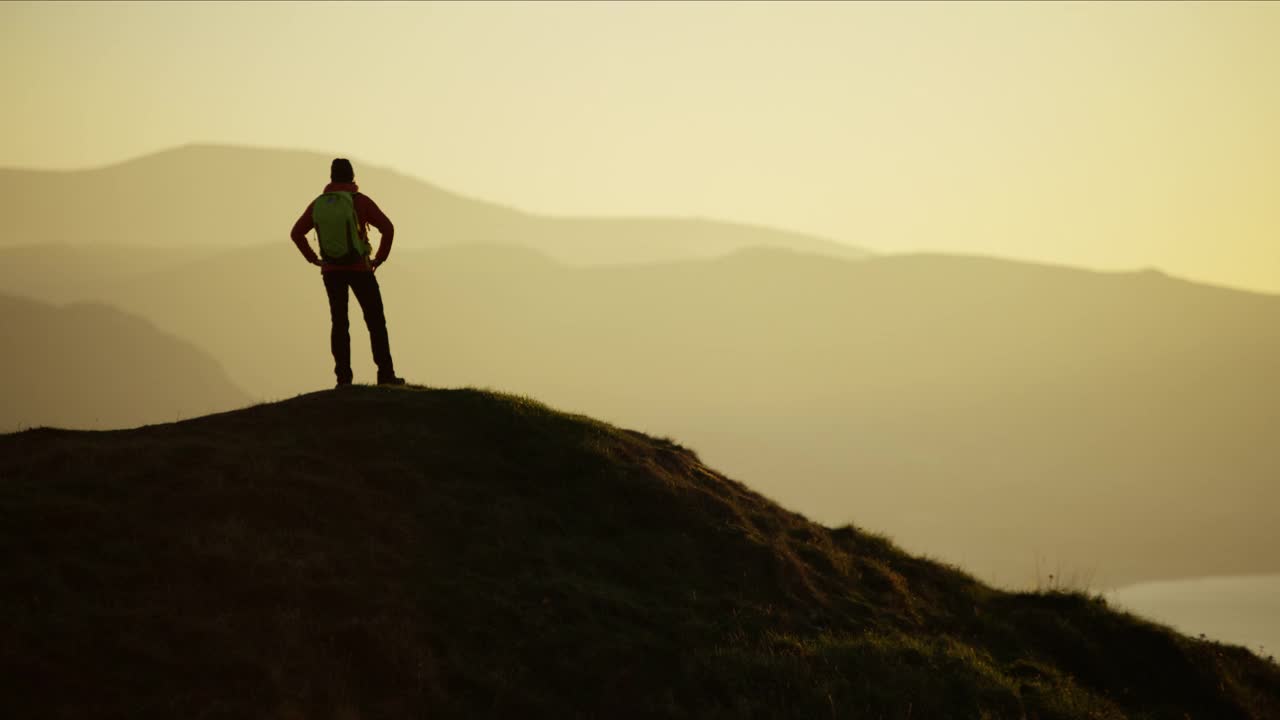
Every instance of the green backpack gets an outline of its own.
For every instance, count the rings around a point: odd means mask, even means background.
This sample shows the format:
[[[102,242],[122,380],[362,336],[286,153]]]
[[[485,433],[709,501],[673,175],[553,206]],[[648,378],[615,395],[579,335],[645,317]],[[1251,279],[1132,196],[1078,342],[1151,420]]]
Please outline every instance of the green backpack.
[[[346,264],[354,264],[362,262],[369,256],[371,249],[369,245],[361,236],[354,204],[353,192],[326,192],[318,197],[313,204],[312,218],[317,232],[322,259],[330,262]]]

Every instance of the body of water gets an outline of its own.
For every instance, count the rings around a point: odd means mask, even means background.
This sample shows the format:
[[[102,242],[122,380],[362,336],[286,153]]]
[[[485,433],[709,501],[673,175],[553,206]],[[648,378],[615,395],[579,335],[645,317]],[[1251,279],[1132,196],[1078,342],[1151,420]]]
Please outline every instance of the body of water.
[[[1231,577],[1210,577],[1185,580],[1150,582],[1123,587],[1105,593],[1109,603],[1116,607],[1173,627],[1182,633],[1245,646],[1262,656],[1280,656],[1280,574]]]

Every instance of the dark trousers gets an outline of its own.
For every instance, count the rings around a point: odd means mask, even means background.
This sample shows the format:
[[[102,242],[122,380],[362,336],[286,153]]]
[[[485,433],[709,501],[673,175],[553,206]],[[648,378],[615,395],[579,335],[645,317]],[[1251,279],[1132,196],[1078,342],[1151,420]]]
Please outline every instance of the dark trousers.
[[[378,369],[378,379],[393,377],[395,373],[391,356],[382,299],[374,273],[365,271],[333,271],[322,274],[329,303],[332,326],[331,335],[331,349],[335,364],[335,373],[339,382],[350,382],[353,376],[350,359],[350,342],[348,312],[348,288],[353,292],[360,305],[369,334],[373,357]]]

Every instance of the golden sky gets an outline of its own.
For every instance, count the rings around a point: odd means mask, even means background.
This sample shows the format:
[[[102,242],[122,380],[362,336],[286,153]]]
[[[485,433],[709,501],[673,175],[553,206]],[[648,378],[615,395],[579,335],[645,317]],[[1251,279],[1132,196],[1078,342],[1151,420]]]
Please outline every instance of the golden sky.
[[[1280,293],[1280,3],[715,3],[395,4],[183,3],[0,3],[0,166],[63,168],[96,166],[194,141],[312,149],[388,166],[464,193],[534,211],[562,214],[693,215],[752,222],[815,232],[884,252],[924,250],[987,254],[1108,269],[1154,267],[1199,280]]]

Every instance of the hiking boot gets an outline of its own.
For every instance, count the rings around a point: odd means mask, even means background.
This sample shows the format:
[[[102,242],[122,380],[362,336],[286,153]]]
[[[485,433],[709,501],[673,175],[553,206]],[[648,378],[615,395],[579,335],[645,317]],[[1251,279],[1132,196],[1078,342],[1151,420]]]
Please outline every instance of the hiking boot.
[[[350,387],[352,384],[352,380],[346,379],[348,380],[339,380],[336,382],[335,389],[340,389]]]
[[[380,376],[377,381],[377,385],[387,385],[396,386],[405,385],[406,381],[402,378],[392,375],[389,376]]]

